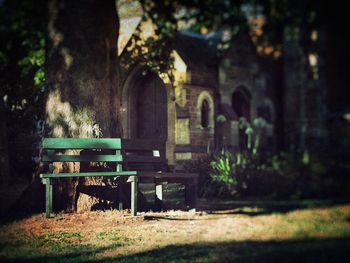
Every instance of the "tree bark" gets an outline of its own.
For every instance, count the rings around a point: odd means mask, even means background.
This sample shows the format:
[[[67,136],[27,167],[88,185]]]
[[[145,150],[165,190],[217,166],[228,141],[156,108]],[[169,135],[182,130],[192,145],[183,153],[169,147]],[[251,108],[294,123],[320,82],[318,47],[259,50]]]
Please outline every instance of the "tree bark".
[[[111,137],[120,136],[118,116],[119,108],[119,76],[117,44],[119,27],[119,21],[117,16],[115,0],[60,0],[50,0],[48,8],[48,20],[46,70],[46,85],[47,91],[45,136],[56,137]],[[78,211],[89,210],[97,203],[99,199],[82,193],[76,196],[77,184],[90,185],[102,184],[102,178],[88,178],[79,182],[74,179],[67,178],[59,182],[55,194],[54,204],[60,204],[59,209],[78,210]],[[68,164],[55,167],[55,169],[72,171],[80,169],[79,165]]]
[[[7,130],[7,124],[5,108],[3,104],[3,98],[4,97],[0,96],[0,185],[3,186],[7,186],[9,182],[10,167],[9,164],[9,158]]]

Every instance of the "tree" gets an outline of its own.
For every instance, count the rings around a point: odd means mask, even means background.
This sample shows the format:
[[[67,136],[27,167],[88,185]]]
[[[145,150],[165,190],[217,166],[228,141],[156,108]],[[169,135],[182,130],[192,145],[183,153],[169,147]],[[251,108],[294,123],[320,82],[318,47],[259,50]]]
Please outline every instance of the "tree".
[[[49,1],[49,9],[47,38],[46,75],[46,87],[47,96],[45,108],[46,118],[45,136],[56,137],[116,137],[121,135],[118,124],[118,120],[120,89],[118,78],[119,70],[117,51],[118,29],[118,19],[114,0],[98,1],[93,0],[87,1]],[[66,209],[74,210],[74,205],[77,181],[73,179],[61,181],[63,194],[59,195],[65,198],[61,203],[67,205]],[[80,195],[78,202],[80,207],[93,205],[95,201],[85,195]],[[86,178],[84,184],[98,184],[102,180],[94,178]],[[77,169],[73,167],[63,167],[63,169]]]
[[[0,149],[1,153],[0,158],[0,176],[1,174],[0,181],[0,185],[2,185],[7,186],[10,172],[9,167],[9,157],[7,135],[7,129],[6,127],[7,123],[5,109],[3,104],[3,100],[0,100],[0,126],[1,124],[0,131],[0,135],[1,133],[0,140]]]

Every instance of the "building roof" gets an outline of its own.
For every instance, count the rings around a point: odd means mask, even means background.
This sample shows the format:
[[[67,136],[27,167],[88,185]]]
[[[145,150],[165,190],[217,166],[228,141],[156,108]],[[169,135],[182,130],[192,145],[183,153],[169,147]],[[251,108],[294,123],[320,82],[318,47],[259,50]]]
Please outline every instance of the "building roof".
[[[197,67],[202,65],[209,66],[213,66],[218,64],[219,60],[219,51],[217,47],[221,40],[222,36],[222,32],[215,32],[205,35],[185,30],[178,33],[175,38],[174,43],[174,47],[175,49],[184,61],[190,68],[195,66]]]

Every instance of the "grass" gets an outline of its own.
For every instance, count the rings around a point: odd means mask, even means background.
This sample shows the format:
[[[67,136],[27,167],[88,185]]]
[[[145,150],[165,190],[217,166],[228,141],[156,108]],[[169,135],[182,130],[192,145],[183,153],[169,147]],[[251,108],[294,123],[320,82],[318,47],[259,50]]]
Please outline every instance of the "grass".
[[[0,262],[116,262],[279,262],[350,262],[350,204],[341,205],[318,208],[307,208],[281,212],[277,210],[264,213],[261,208],[254,205],[209,213],[201,212],[194,214],[178,211],[171,211],[164,213],[144,213],[134,218],[124,212],[112,211],[77,214],[59,214],[55,218],[47,220],[41,215],[36,215],[0,226]]]

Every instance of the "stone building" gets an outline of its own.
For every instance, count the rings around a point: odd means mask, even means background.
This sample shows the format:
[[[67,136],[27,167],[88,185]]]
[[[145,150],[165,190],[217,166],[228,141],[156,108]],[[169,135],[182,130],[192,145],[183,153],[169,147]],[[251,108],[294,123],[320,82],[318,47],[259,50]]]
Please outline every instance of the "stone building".
[[[259,48],[254,45],[248,33],[241,32],[231,39],[228,48],[221,48],[223,33],[199,34],[187,31],[180,32],[173,41],[174,72],[175,79],[172,83],[167,76],[151,73],[147,68],[137,63],[137,54],[132,54],[133,35],[138,31],[144,37],[134,38],[134,42],[150,37],[154,32],[151,21],[145,21],[141,7],[133,4],[131,12],[119,13],[122,19],[119,46],[122,60],[127,62],[123,70],[122,101],[122,117],[124,136],[132,138],[154,138],[167,140],[167,156],[169,163],[174,164],[186,160],[196,159],[208,152],[225,147],[233,149],[241,148],[247,137],[239,127],[239,118],[243,117],[252,124],[259,116],[266,120],[264,143],[269,150],[282,149],[289,150],[312,149],[317,150],[326,147],[346,148],[349,143],[348,134],[350,119],[348,98],[349,90],[347,86],[349,74],[344,74],[344,70],[348,65],[349,50],[341,34],[329,27],[316,29],[311,33],[312,49],[307,51],[301,47],[302,29],[285,27],[280,53],[282,59],[276,60],[258,55]]]
[[[259,117],[263,117],[267,121],[266,132],[266,140],[273,148],[273,136],[275,113],[273,93],[273,83],[271,73],[263,68],[263,62],[257,55],[253,44],[248,34],[241,33],[231,40],[229,48],[224,51],[219,49],[223,33],[199,34],[188,31],[182,31],[175,37],[173,48],[175,81],[171,82],[163,75],[159,75],[136,63],[123,71],[124,79],[122,90],[122,125],[124,129],[124,136],[130,138],[161,139],[167,141],[167,159],[170,164],[178,164],[184,161],[196,159],[219,147],[237,148],[241,147],[244,139],[238,125],[239,118],[244,116],[248,123]],[[129,43],[124,50],[121,57],[131,57],[128,47]]]

